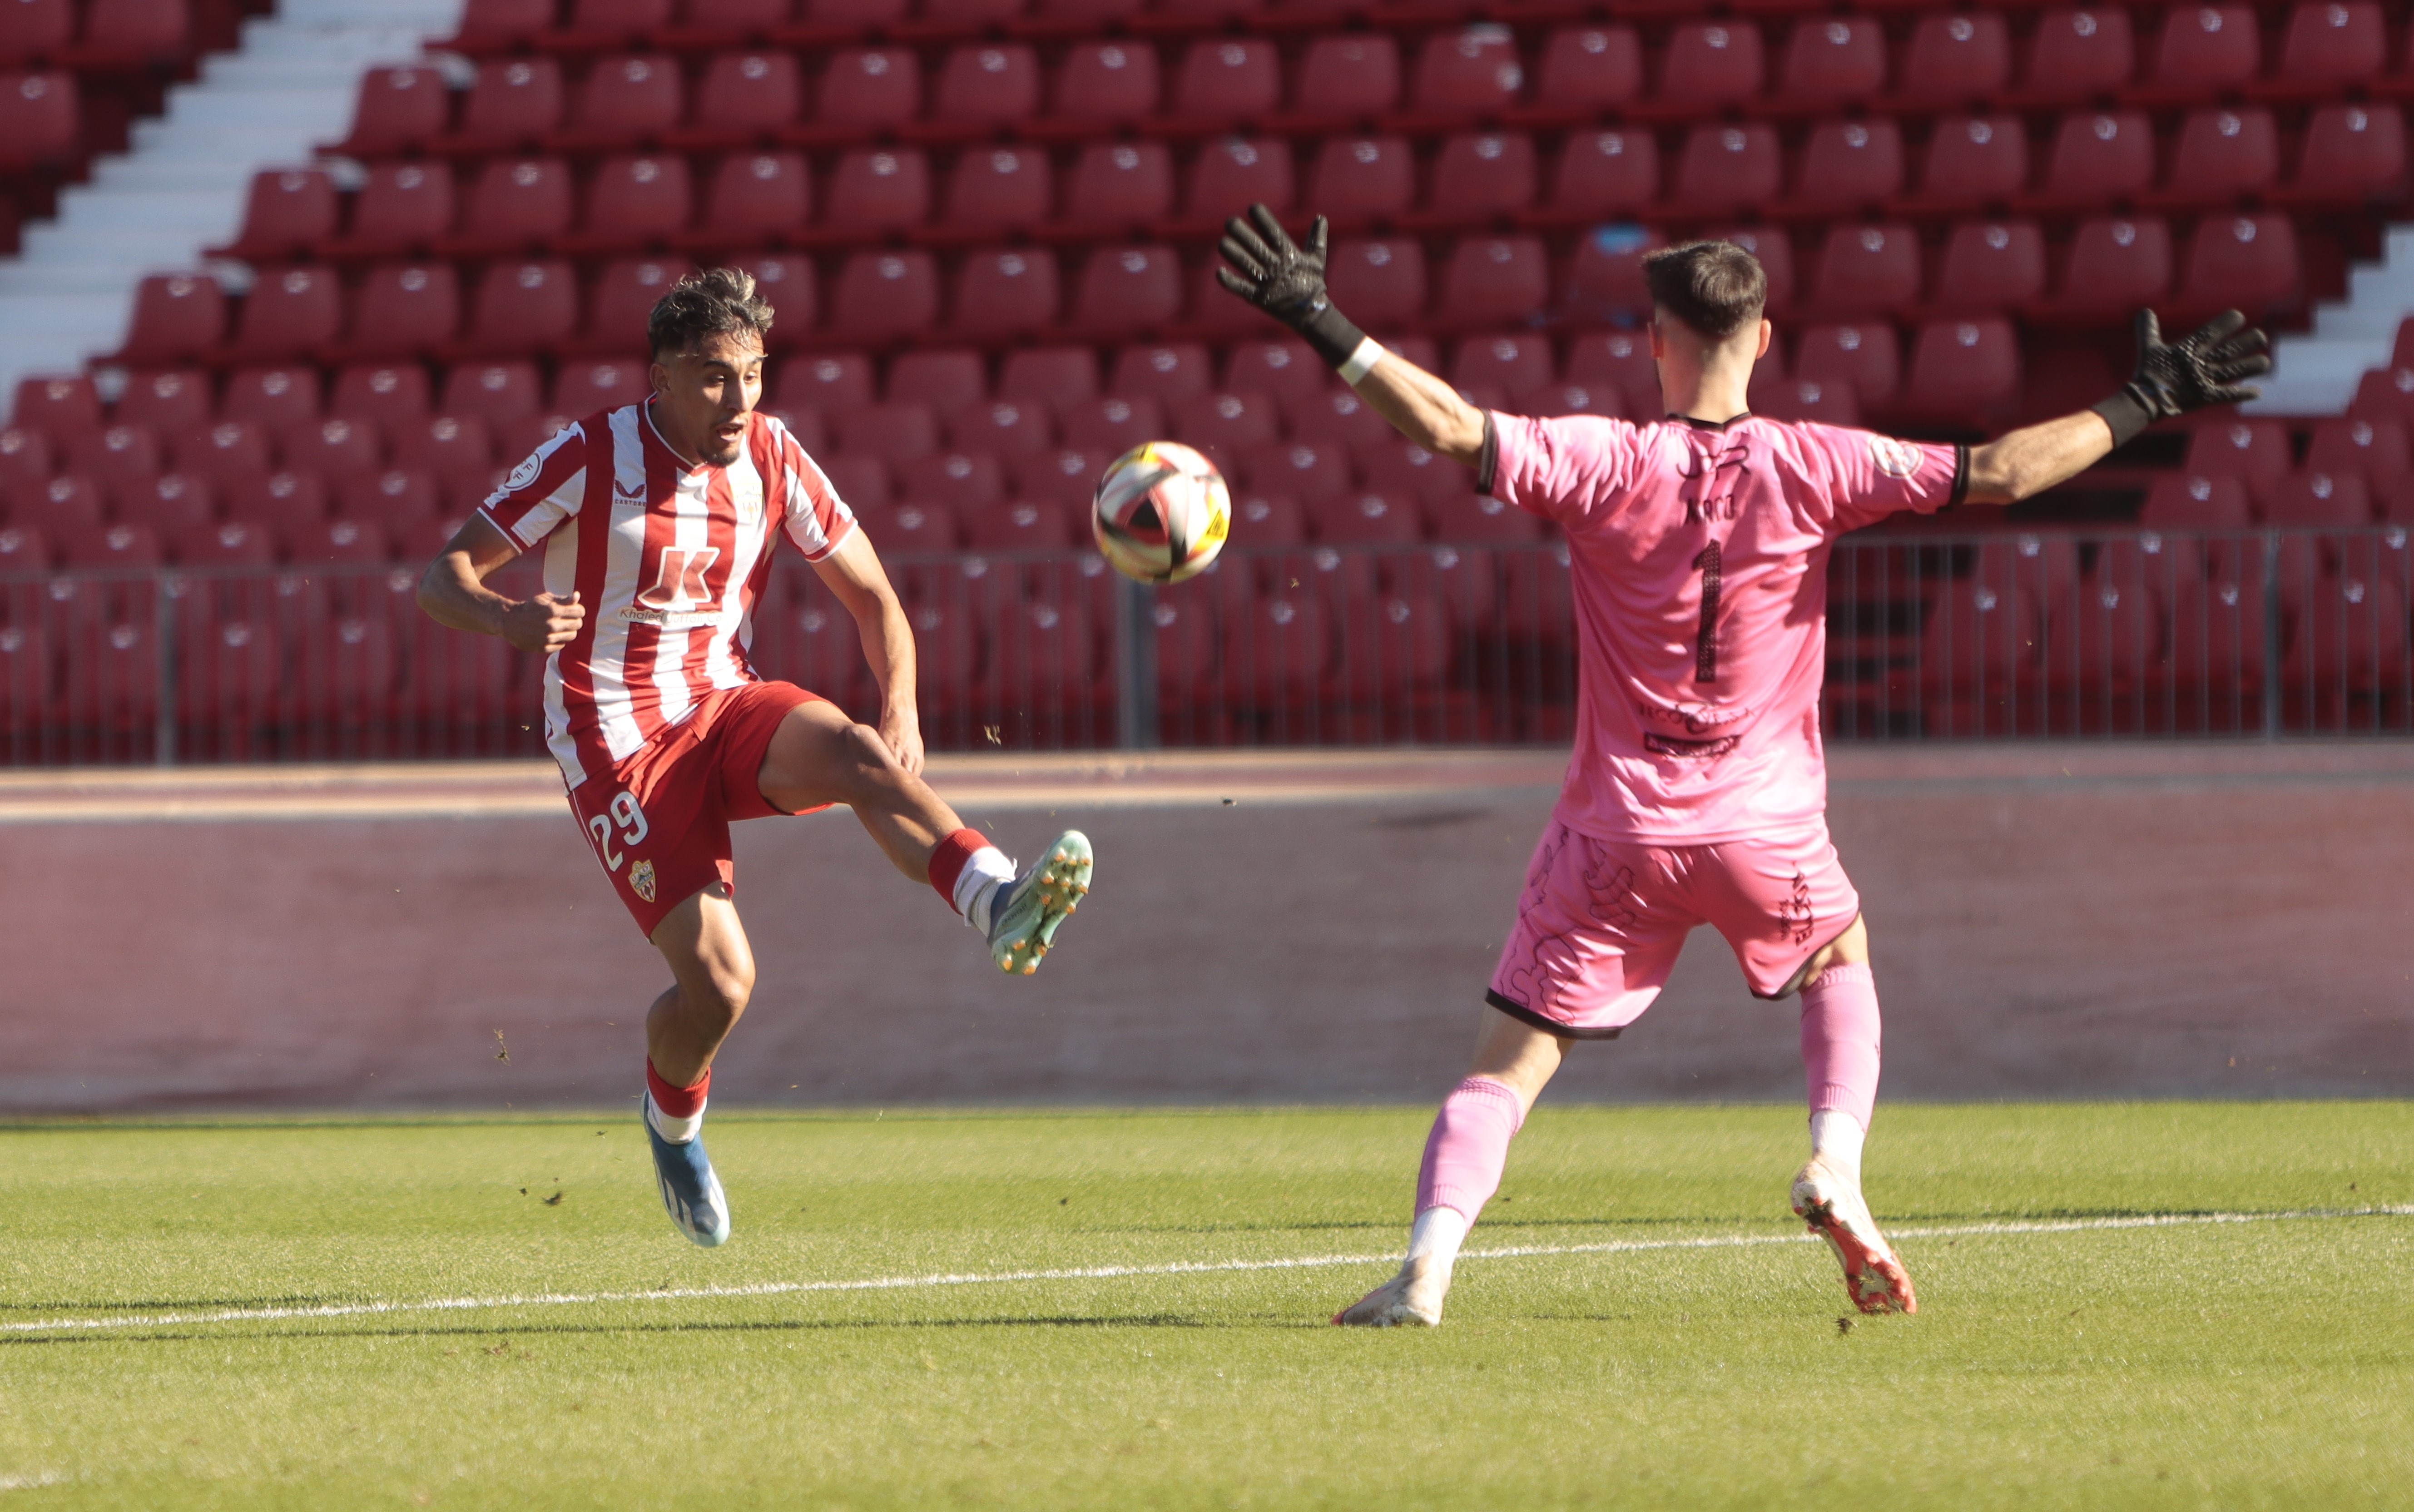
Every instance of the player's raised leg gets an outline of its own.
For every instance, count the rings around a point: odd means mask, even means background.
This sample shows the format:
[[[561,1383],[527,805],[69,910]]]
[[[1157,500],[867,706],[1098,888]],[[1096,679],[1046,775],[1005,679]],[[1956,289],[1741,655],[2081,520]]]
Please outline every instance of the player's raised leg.
[[[1334,1316],[1338,1326],[1438,1325],[1458,1250],[1482,1210],[1500,1183],[1509,1145],[1535,1100],[1563,1059],[1563,1040],[1487,1007],[1470,1074],[1447,1097],[1431,1128],[1421,1166],[1408,1251],[1397,1275]]]
[[[847,804],[894,865],[908,877],[927,878],[951,906],[988,940],[993,961],[1007,973],[1031,974],[1052,945],[1057,931],[1089,890],[1094,864],[1089,841],[1080,831],[1067,831],[1053,840],[1035,863],[1018,875],[1013,861],[977,831],[963,826],[956,814],[916,772],[909,771],[879,730],[855,723],[832,704],[817,701],[791,710],[772,737],[756,781],[766,801],[792,813],[831,803]]]
[[[1843,936],[1814,956],[1804,971],[1800,1029],[1813,1154],[1792,1182],[1791,1207],[1828,1244],[1840,1262],[1851,1300],[1864,1313],[1918,1310],[1915,1290],[1904,1267],[1878,1230],[1861,1190],[1861,1152],[1873,1112],[1880,1065],[1880,1018],[1864,925],[1857,918]]]
[[[755,979],[752,951],[725,885],[715,883],[680,903],[664,917],[650,938],[674,971],[675,985],[658,997],[648,1014],[648,1089],[642,1107],[663,1201],[675,1226],[693,1242],[710,1248],[723,1243],[731,1231],[726,1197],[706,1152],[701,1132],[713,1056],[745,1009]]]

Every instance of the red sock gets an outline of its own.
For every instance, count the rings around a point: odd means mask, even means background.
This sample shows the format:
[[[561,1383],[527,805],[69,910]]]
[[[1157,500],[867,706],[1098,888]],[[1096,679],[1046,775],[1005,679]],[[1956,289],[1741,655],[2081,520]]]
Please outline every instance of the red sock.
[[[679,1118],[693,1117],[703,1108],[710,1084],[711,1073],[708,1066],[695,1084],[683,1087],[676,1085],[661,1076],[648,1057],[646,1069],[646,1080],[655,1106],[665,1116]]]
[[[932,886],[952,909],[956,907],[955,891],[958,880],[972,857],[991,844],[978,831],[969,828],[961,828],[943,839],[934,850],[929,863],[928,875]]]

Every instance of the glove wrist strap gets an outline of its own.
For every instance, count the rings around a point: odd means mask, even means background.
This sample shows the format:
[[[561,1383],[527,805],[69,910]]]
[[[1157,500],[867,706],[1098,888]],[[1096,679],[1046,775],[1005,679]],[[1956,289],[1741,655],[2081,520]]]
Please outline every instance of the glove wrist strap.
[[[1364,333],[1328,301],[1319,310],[1294,327],[1328,367],[1338,370],[1350,361],[1365,338]]]
[[[2137,385],[2133,383],[2090,408],[2105,420],[2111,432],[2115,449],[2126,443],[2146,429],[2157,417],[2156,411],[2138,395]]]

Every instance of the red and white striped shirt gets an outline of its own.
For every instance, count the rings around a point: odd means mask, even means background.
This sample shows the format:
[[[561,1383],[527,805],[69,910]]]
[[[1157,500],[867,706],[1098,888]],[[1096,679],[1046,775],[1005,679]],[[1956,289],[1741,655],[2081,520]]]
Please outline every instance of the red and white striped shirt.
[[[747,656],[753,635],[751,610],[768,576],[776,522],[809,561],[824,560],[852,531],[855,518],[829,481],[780,420],[754,412],[739,457],[727,467],[687,466],[660,436],[644,403],[592,414],[558,433],[517,467],[482,507],[482,514],[524,552],[543,546],[544,589],[559,596],[577,592],[587,614],[577,636],[547,660],[544,688],[547,742],[572,788],[614,766],[688,716],[705,694],[758,681]]]

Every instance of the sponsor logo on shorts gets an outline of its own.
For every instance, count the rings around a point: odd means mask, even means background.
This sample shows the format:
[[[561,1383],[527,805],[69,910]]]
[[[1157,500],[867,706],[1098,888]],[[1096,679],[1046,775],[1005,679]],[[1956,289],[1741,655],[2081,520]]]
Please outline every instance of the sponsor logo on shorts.
[[[655,900],[657,890],[655,869],[650,860],[638,860],[630,867],[629,884],[633,892],[642,901],[649,904]]]
[[[1918,471],[1922,458],[1920,449],[1914,444],[1883,437],[1872,437],[1870,442],[1873,459],[1879,471],[1885,475],[1897,478],[1910,478]]]

